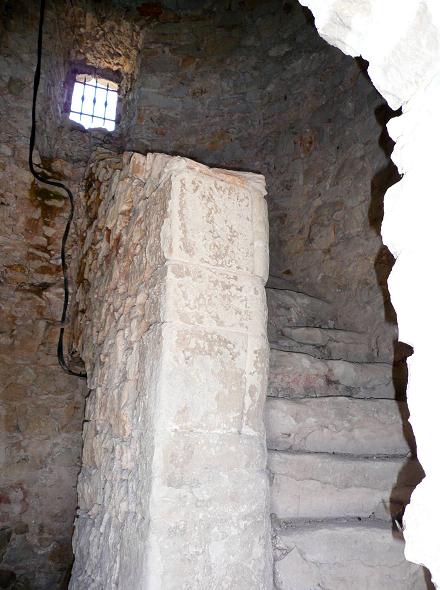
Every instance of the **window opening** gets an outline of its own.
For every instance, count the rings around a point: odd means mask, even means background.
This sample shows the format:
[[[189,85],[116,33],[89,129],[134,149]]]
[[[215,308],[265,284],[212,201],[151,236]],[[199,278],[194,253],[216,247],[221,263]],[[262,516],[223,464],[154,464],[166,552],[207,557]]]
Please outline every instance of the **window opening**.
[[[69,119],[78,122],[86,128],[94,128],[98,127],[105,128],[110,131],[115,130],[116,112],[118,93],[118,85],[114,82],[100,78],[95,78],[87,74],[76,75],[72,96]]]

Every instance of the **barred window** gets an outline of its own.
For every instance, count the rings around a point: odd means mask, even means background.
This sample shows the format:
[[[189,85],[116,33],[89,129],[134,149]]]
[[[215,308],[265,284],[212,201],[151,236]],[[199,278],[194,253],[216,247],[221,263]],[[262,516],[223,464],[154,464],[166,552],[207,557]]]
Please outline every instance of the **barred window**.
[[[78,122],[86,128],[105,128],[110,131],[115,130],[116,112],[118,97],[118,85],[114,82],[101,78],[96,78],[87,74],[76,74],[72,95],[69,118],[74,121]]]

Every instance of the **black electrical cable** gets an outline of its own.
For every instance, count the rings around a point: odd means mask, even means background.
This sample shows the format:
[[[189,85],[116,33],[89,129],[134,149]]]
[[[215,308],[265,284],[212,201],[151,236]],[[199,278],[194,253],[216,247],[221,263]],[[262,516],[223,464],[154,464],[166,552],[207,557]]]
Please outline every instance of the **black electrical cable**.
[[[69,288],[66,258],[66,245],[74,213],[74,202],[73,195],[70,189],[62,183],[45,177],[38,173],[35,169],[33,161],[33,154],[35,145],[36,131],[36,105],[41,73],[43,29],[45,10],[45,0],[40,0],[40,9],[37,52],[37,62],[35,70],[33,88],[32,111],[32,121],[29,148],[29,168],[33,176],[40,182],[63,189],[68,196],[69,200],[70,208],[68,217],[64,231],[61,244],[61,259],[63,276],[64,298],[60,324],[60,330],[57,348],[57,356],[59,364],[66,373],[83,378],[87,377],[87,373],[76,372],[70,368],[66,362],[64,355],[64,325],[66,321],[69,298]]]

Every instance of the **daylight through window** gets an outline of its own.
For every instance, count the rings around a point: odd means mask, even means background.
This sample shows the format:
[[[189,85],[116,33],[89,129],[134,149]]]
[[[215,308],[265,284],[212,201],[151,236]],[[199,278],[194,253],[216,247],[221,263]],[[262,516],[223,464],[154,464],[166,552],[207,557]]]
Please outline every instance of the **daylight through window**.
[[[69,118],[74,121],[78,122],[86,128],[94,128],[101,127],[111,131],[115,129],[116,111],[118,95],[118,85],[111,81],[100,78],[95,78],[86,74],[77,74],[75,81],[73,91]]]

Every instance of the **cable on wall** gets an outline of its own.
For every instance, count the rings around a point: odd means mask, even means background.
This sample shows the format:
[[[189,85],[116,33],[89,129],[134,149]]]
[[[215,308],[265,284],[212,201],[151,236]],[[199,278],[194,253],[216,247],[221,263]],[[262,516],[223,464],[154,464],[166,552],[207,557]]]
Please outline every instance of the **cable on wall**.
[[[62,369],[68,374],[83,378],[87,377],[86,372],[76,372],[69,367],[64,356],[64,326],[66,321],[69,298],[69,293],[68,270],[66,260],[66,244],[69,234],[74,212],[74,200],[72,192],[67,186],[62,183],[43,176],[36,171],[33,162],[33,154],[35,146],[36,132],[36,107],[38,91],[41,74],[42,48],[44,18],[45,12],[45,0],[40,0],[40,8],[37,53],[37,62],[35,70],[33,86],[32,111],[32,119],[29,149],[29,169],[35,179],[42,183],[62,189],[68,196],[70,208],[68,217],[64,231],[61,244],[61,259],[63,278],[64,295],[62,312],[60,322],[60,329],[57,348],[57,355],[58,361]]]

